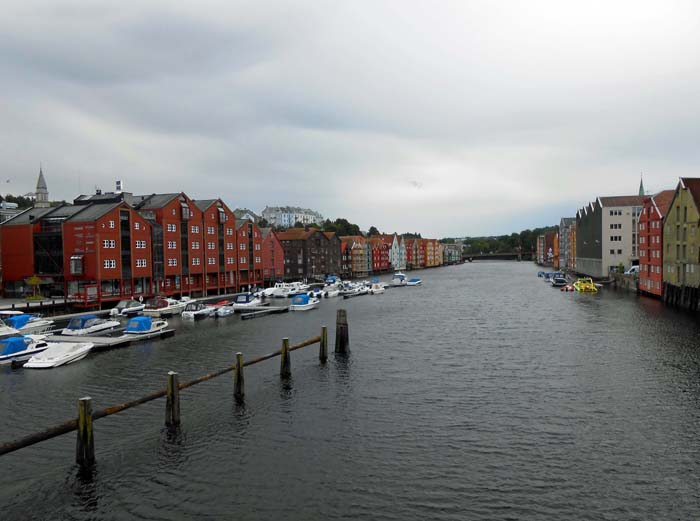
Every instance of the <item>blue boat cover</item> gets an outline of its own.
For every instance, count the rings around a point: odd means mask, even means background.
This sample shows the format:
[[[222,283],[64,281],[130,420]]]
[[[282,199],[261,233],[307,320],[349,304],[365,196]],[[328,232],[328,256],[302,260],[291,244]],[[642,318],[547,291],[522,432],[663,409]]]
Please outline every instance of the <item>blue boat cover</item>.
[[[410,282],[419,282],[422,280],[419,278],[411,278],[407,280]]]
[[[374,277],[371,281],[373,283],[379,283],[379,281],[378,277]]]
[[[23,314],[19,315],[15,315],[11,316],[6,319],[6,323],[15,329],[19,329],[27,324],[32,316],[27,314]]]
[[[298,295],[293,298],[291,304],[294,305],[302,305],[309,304],[309,296],[305,294],[300,294],[302,295]]]
[[[234,303],[241,304],[246,304],[250,302],[254,298],[252,294],[251,293],[247,293],[245,294],[241,294],[236,296],[234,302]]]
[[[87,321],[98,318],[95,314],[89,314],[85,315],[71,319],[66,329],[76,330],[83,329]]]
[[[125,330],[131,332],[143,332],[151,330],[151,317],[145,316],[141,316],[139,317],[135,317],[129,320]]]
[[[4,356],[9,355],[23,351],[27,349],[27,343],[24,337],[10,337],[0,340],[0,356]]]

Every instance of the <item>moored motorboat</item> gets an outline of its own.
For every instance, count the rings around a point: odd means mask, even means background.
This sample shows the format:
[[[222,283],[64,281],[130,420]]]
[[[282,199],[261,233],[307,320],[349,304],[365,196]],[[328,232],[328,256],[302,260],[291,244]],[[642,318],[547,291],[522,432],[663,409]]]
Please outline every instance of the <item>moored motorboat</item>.
[[[221,317],[221,318],[233,315],[236,312],[230,304],[227,305],[224,305],[217,308],[215,314],[216,317]]]
[[[391,286],[403,286],[407,285],[407,279],[405,274],[401,272],[396,272],[393,276],[390,282]]]
[[[125,329],[124,333],[132,335],[141,335],[159,332],[164,330],[168,325],[167,320],[157,319],[147,316],[142,317],[134,317],[129,320]]]
[[[119,321],[115,320],[102,319],[93,314],[90,314],[72,318],[65,329],[62,330],[61,335],[78,336],[85,335],[113,330],[121,325]]]
[[[77,343],[73,342],[49,342],[47,348],[41,352],[31,357],[24,366],[26,368],[43,369],[56,367],[69,364],[75,362],[84,358],[89,352],[93,348],[94,344],[90,342]]]
[[[48,348],[48,344],[43,340],[43,336],[30,336],[20,336],[8,337],[0,339],[0,364],[6,364],[26,360]]]
[[[290,311],[305,311],[310,310],[316,308],[319,304],[320,300],[314,297],[310,297],[309,295],[305,294],[294,296],[289,307]]]
[[[183,319],[190,320],[197,320],[205,318],[212,316],[215,312],[216,308],[211,306],[207,306],[201,302],[196,301],[187,303],[184,309],[181,314]]]
[[[561,276],[553,276],[551,280],[551,285],[554,287],[562,287],[567,286],[568,282],[566,278]]]
[[[244,293],[242,294],[235,295],[230,305],[234,310],[242,310],[247,308],[260,306],[264,304],[261,299],[255,296],[251,293]]]
[[[381,284],[377,282],[376,282],[371,285],[369,289],[369,293],[372,295],[381,294],[385,292],[386,291],[385,287]]]
[[[154,317],[168,317],[182,313],[185,307],[192,300],[186,297],[181,300],[178,300],[166,297],[156,297],[146,302],[143,312],[144,315]]]
[[[418,286],[422,284],[422,279],[418,278],[410,278],[406,281],[406,285],[409,286]]]
[[[4,321],[6,325],[17,330],[21,334],[25,335],[34,334],[42,334],[51,330],[55,325],[54,321],[49,319],[45,319],[37,315],[26,314],[18,311],[1,311],[0,316]]]
[[[593,293],[597,293],[598,290],[591,277],[584,277],[578,279],[573,285],[574,289],[579,292]]]
[[[125,316],[125,317],[137,315],[143,311],[145,307],[145,304],[134,299],[125,299],[120,301],[115,307],[110,310],[110,316]]]

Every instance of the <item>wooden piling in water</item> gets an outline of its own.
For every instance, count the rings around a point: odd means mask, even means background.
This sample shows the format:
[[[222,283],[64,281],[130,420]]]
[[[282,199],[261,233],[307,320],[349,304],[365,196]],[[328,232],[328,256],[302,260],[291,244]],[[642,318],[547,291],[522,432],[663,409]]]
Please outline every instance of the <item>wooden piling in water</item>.
[[[243,401],[245,392],[244,388],[243,359],[243,354],[240,352],[236,352],[236,366],[234,376],[234,396],[235,400],[239,403]]]
[[[168,429],[177,429],[180,424],[180,413],[179,382],[179,377],[177,372],[169,371],[168,376],[166,402],[166,415],[165,424]]]
[[[319,360],[321,364],[326,363],[327,359],[327,327],[322,325],[321,332],[321,339],[319,343]]]
[[[284,378],[285,377],[289,377],[291,374],[291,365],[289,347],[289,338],[283,338],[282,343],[282,348],[280,354],[281,363],[280,364],[280,376]]]
[[[76,463],[85,469],[90,467],[95,463],[94,448],[93,423],[91,404],[91,397],[84,397],[78,400],[78,422],[76,452]]]
[[[347,317],[347,311],[344,309],[337,309],[336,325],[335,346],[335,352],[342,354],[348,352],[349,342],[349,335]]]

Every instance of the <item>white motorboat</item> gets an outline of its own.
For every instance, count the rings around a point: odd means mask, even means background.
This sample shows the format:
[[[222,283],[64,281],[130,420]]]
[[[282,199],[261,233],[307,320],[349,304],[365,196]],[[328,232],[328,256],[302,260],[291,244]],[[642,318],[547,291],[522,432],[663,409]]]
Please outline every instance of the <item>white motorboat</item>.
[[[308,284],[303,283],[299,282],[290,282],[291,287],[287,293],[287,297],[292,298],[296,296],[308,293],[311,288]]]
[[[345,282],[343,286],[343,289],[340,293],[343,297],[345,299],[367,294],[369,290],[369,288],[363,284],[353,283],[349,283]]]
[[[24,366],[26,368],[42,369],[56,367],[69,364],[75,362],[84,358],[89,352],[93,348],[94,344],[89,342],[80,343],[68,342],[49,342],[47,348],[41,352],[31,357]]]
[[[369,291],[371,295],[381,294],[385,292],[386,290],[384,286],[380,283],[374,283],[370,286]]]
[[[289,291],[293,289],[292,284],[288,283],[281,282],[277,282],[274,286],[265,289],[261,292],[263,297],[268,298],[287,298]]]
[[[185,307],[181,314],[183,319],[193,320],[197,320],[209,317],[213,315],[216,311],[216,307],[208,306],[200,302],[188,302]]]
[[[26,360],[48,348],[48,344],[44,340],[44,335],[28,336],[16,336],[0,339],[0,364],[7,364],[16,361],[21,361]]]
[[[337,297],[340,295],[341,291],[340,286],[329,286],[328,288],[324,288],[324,296],[327,298],[332,298]]]
[[[410,278],[406,281],[406,285],[409,286],[418,286],[422,284],[422,279],[418,278]]]
[[[393,275],[391,282],[391,286],[403,286],[407,285],[407,279],[405,274],[401,272],[398,272]]]
[[[144,316],[131,318],[127,324],[124,333],[131,335],[143,335],[158,332],[163,330],[168,326],[168,322],[166,320],[158,319],[154,319],[148,316]]]
[[[294,296],[289,307],[290,311],[305,311],[310,310],[315,308],[320,304],[320,300],[314,297],[310,297],[309,295],[305,294]]]
[[[110,316],[132,316],[137,315],[143,311],[145,307],[145,304],[134,299],[127,299],[119,301],[116,307],[112,308],[110,311]]]
[[[121,325],[119,321],[115,320],[102,319],[93,314],[89,314],[72,318],[65,329],[63,329],[61,333],[63,335],[76,336],[85,335],[113,330]]]
[[[251,293],[244,293],[242,294],[235,295],[233,300],[230,305],[234,310],[242,310],[247,308],[260,306],[263,305],[262,300]]]
[[[170,317],[182,313],[185,307],[192,300],[186,297],[181,300],[178,300],[166,297],[156,297],[155,298],[148,300],[142,313],[147,316],[160,318],[161,317]]]
[[[55,324],[53,320],[41,318],[40,316],[27,314],[17,311],[0,311],[0,318],[2,318],[7,326],[16,330],[22,335],[37,334],[42,334],[47,332],[54,328]]]

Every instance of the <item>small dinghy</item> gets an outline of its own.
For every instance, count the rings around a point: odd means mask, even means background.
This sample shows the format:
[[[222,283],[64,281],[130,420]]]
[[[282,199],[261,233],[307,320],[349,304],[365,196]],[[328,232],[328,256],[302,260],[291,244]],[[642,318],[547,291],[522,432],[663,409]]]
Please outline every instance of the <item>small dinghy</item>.
[[[153,319],[152,317],[145,316],[141,317],[134,317],[128,321],[124,334],[141,335],[158,332],[163,330],[168,326],[168,322],[166,320],[158,319]]]
[[[47,369],[69,364],[83,359],[89,352],[93,348],[94,344],[89,342],[82,343],[64,342],[50,342],[45,350],[29,358],[24,367],[32,369]]]
[[[26,360],[48,348],[48,344],[43,340],[43,336],[17,336],[0,339],[0,364],[4,364]]]
[[[72,318],[65,329],[62,330],[61,335],[78,336],[108,331],[112,330],[120,326],[120,322],[116,320],[108,320],[100,318],[93,314]]]
[[[136,300],[132,299],[120,300],[116,307],[112,308],[110,311],[110,316],[125,316],[125,317],[137,315],[143,311],[145,307],[145,304]]]
[[[310,297],[310,296],[306,294],[302,294],[294,297],[289,307],[290,311],[305,311],[313,309],[319,305],[320,300],[314,297]]]
[[[418,278],[411,278],[407,280],[406,285],[409,286],[418,286],[422,284],[422,279]]]
[[[568,285],[568,282],[566,278],[558,276],[554,276],[551,280],[551,285],[554,287],[564,287]]]

